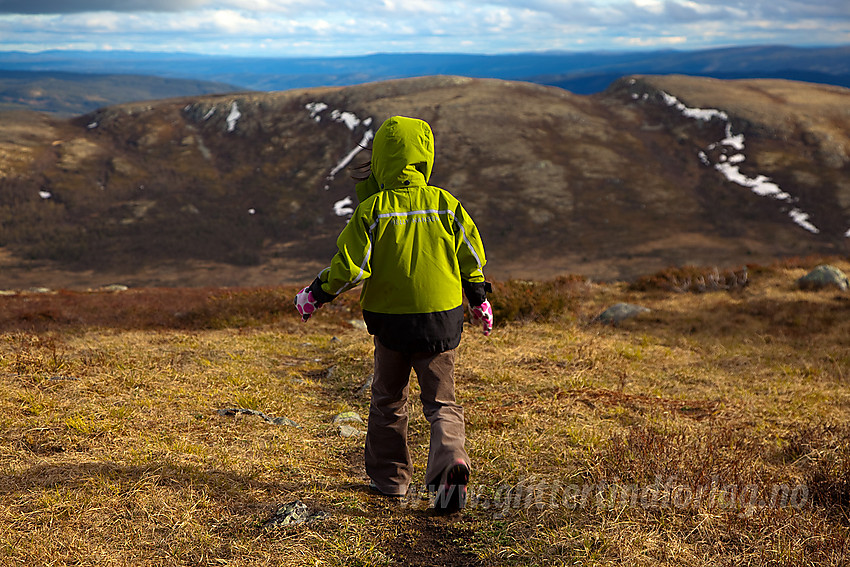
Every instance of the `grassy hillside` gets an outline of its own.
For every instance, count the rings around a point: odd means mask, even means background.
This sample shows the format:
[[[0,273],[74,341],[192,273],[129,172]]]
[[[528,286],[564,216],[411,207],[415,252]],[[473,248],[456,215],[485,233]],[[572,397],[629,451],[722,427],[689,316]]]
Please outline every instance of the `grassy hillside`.
[[[488,273],[499,278],[541,279],[576,272],[598,279],[627,279],[672,265],[765,263],[784,256],[850,253],[850,118],[846,114],[850,89],[781,81],[724,81],[679,76],[627,78],[597,96],[578,96],[556,88],[517,82],[438,76],[334,88],[184,98],[109,107],[67,122],[24,113],[5,116],[0,138],[0,288],[92,286],[117,281],[134,285],[269,285],[308,278],[328,262],[346,218],[336,213],[336,205],[355,197],[347,166],[369,159],[367,150],[355,154],[384,119],[396,113],[426,119],[434,129],[437,152],[432,183],[456,194],[479,226],[487,247]],[[773,193],[758,194],[767,182],[773,184]],[[804,217],[811,230],[796,222]]]
[[[306,324],[298,322],[289,300],[295,288],[146,290],[0,297],[0,429],[3,439],[0,457],[0,564],[225,565],[845,565],[850,558],[850,471],[848,295],[837,291],[801,292],[793,284],[814,261],[750,269],[750,286],[730,292],[678,293],[650,285],[592,284],[579,277],[542,282],[498,281],[493,298],[499,325],[488,339],[468,327],[459,351],[457,383],[467,417],[468,448],[473,464],[470,508],[460,516],[436,517],[418,493],[400,502],[383,500],[366,490],[361,436],[342,437],[332,418],[345,410],[368,416],[368,396],[360,391],[370,372],[370,336],[350,322],[358,317],[354,298],[345,295]],[[324,515],[307,525],[265,528],[280,506],[295,500]],[[416,483],[422,483],[429,427],[415,406],[410,429]],[[620,300],[643,305],[652,311],[613,327],[592,322],[597,313]],[[295,421],[299,426],[270,424],[255,415],[219,413],[228,407],[255,410]]]

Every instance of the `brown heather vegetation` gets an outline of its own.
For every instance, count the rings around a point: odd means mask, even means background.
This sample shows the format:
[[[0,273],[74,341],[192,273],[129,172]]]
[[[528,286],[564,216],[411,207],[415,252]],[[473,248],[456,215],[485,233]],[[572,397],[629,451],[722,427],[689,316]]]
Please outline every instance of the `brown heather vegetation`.
[[[712,293],[680,293],[651,285],[592,284],[578,277],[542,282],[498,281],[492,297],[499,324],[489,339],[469,327],[459,350],[457,380],[468,423],[468,447],[474,466],[469,510],[458,516],[434,517],[418,494],[401,502],[383,499],[366,490],[361,437],[342,438],[331,419],[344,410],[368,416],[368,396],[359,392],[371,368],[371,337],[351,322],[359,317],[355,293],[321,310],[310,322],[301,325],[289,303],[295,288],[229,289],[152,289],[113,293],[22,294],[0,297],[0,435],[0,565],[846,565],[850,557],[850,338],[848,293],[798,291],[793,282],[816,262],[797,260],[751,269],[747,287]],[[297,500],[328,515],[309,524],[271,529],[262,527],[280,505]],[[644,305],[652,310],[615,327],[591,322],[606,306],[622,301]],[[421,484],[429,431],[419,409],[412,409],[411,434],[416,480]],[[251,415],[223,416],[216,410],[237,407],[288,417],[302,426],[273,425]]]

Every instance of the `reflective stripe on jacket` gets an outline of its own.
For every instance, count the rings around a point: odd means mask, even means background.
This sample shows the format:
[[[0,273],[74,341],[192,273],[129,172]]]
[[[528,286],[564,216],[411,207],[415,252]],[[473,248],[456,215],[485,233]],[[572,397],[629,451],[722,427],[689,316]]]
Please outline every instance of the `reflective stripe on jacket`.
[[[462,287],[483,283],[484,249],[477,227],[457,199],[445,190],[428,184],[434,160],[434,142],[430,127],[425,121],[403,117],[394,117],[387,120],[375,134],[372,153],[372,178],[358,186],[358,195],[362,200],[337,240],[338,250],[329,267],[319,275],[322,293],[335,296],[359,284],[363,285],[360,301],[364,310],[373,314],[396,315],[435,314],[457,310],[462,305]]]

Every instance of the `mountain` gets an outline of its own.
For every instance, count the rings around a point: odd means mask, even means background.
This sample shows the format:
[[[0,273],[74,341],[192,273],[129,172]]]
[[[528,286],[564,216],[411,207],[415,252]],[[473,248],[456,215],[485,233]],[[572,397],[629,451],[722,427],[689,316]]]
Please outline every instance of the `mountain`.
[[[171,79],[152,76],[87,74],[50,71],[0,71],[0,110],[32,110],[51,113],[61,116],[70,116],[83,114],[101,107],[127,102],[238,91],[243,90],[229,84],[189,79]]]
[[[616,52],[555,52],[485,55],[454,53],[389,53],[347,57],[229,57],[179,53],[52,51],[38,53],[0,52],[0,69],[29,71],[151,75],[161,77],[222,82],[246,90],[285,90],[318,86],[343,86],[401,78],[437,75],[450,75],[525,81],[561,86],[582,95],[602,91],[615,79],[628,74],[683,74],[721,78],[784,78],[844,86],[850,86],[850,46],[812,47],[756,46],[685,51],[667,50]]]
[[[686,52],[672,51],[651,52],[626,59],[612,58],[557,74],[536,76],[532,80],[538,83],[561,87],[576,93],[585,94],[601,91],[620,76],[627,74],[683,74],[724,79],[777,78],[850,87],[850,46],[822,48],[802,48],[783,46],[750,46],[691,51]]]
[[[347,167],[369,158],[361,148],[384,118],[399,113],[429,120],[435,132],[437,155],[432,183],[456,193],[476,221],[486,242],[490,277],[532,279],[575,273],[598,279],[628,279],[678,264],[737,266],[793,255],[847,254],[850,227],[850,89],[782,80],[723,80],[673,75],[623,77],[604,92],[588,96],[530,83],[451,76],[420,77],[352,86],[193,97],[111,106],[68,121],[28,112],[4,113],[0,141],[0,288],[37,285],[82,286],[119,281],[133,285],[261,285],[309,280],[329,260],[355,197]]]

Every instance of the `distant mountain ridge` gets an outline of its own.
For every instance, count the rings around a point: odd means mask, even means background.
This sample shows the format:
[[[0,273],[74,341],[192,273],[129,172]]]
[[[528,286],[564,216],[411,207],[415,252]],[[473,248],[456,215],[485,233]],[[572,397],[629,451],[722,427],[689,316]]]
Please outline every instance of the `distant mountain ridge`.
[[[26,71],[18,70],[8,71],[0,70],[0,111],[19,110],[31,110],[65,116],[74,116],[89,112],[97,108],[127,102],[231,92],[242,90],[232,85],[202,80],[163,78],[154,76],[78,73],[55,71]]]
[[[733,47],[688,51],[667,50],[623,52],[554,52],[487,55],[452,53],[390,53],[343,57],[228,57],[175,53],[49,51],[40,53],[0,52],[0,69],[111,74],[122,73],[219,82],[250,90],[270,91],[321,86],[345,86],[392,79],[439,75],[449,75],[526,81],[564,87],[578,94],[601,92],[617,77],[633,74],[683,74],[721,78],[783,78],[850,87],[850,45],[809,48],[778,46]]]
[[[112,106],[66,121],[35,113],[5,113],[0,137],[0,288],[121,283],[136,285],[260,285],[309,280],[329,259],[355,199],[347,167],[368,158],[360,146],[385,118],[395,114],[422,117],[434,127],[437,155],[432,182],[459,196],[484,235],[492,278],[538,279],[572,272],[598,279],[629,279],[674,265],[737,266],[796,255],[849,253],[850,237],[850,89],[780,80],[732,81],[669,75],[622,77],[601,94],[581,95],[533,83],[445,76],[393,80],[352,86],[199,96]]]

